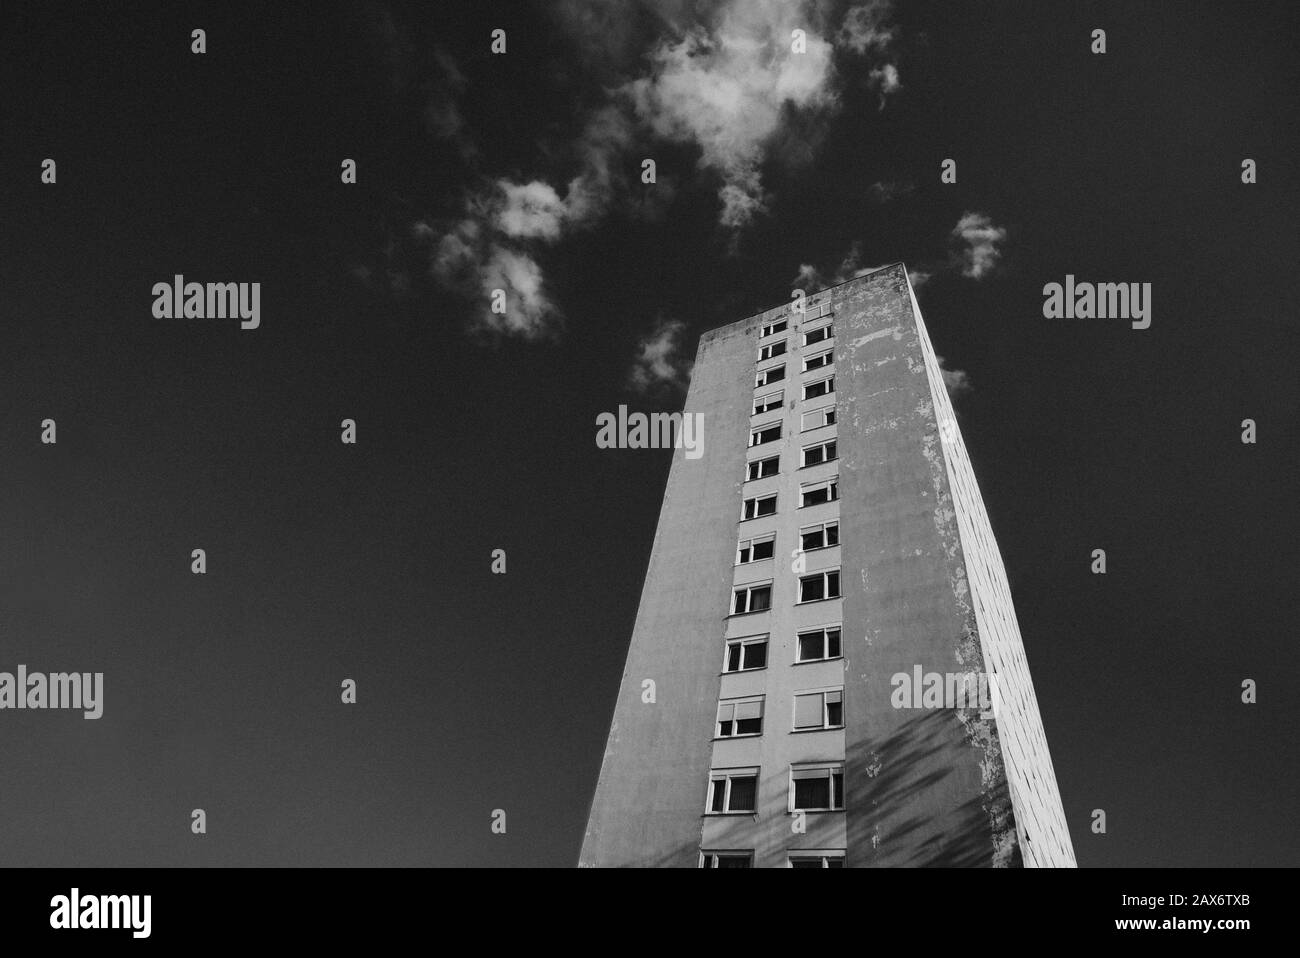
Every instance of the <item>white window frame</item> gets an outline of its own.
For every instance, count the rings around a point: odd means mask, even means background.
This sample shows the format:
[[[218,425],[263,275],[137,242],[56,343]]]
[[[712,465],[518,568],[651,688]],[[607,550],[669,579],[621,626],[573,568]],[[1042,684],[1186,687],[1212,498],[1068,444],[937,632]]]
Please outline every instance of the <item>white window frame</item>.
[[[804,322],[814,321],[833,314],[830,297],[826,297],[818,301],[814,304],[805,300],[803,312]]]
[[[802,468],[824,464],[838,459],[838,450],[837,437],[830,437],[801,448],[800,464]],[[808,462],[808,453],[817,450],[822,450],[825,454],[826,448],[834,445],[833,455],[826,455],[818,461],[812,463]]]
[[[772,383],[785,380],[785,364],[784,362],[759,370],[756,375],[755,388],[762,388]],[[771,373],[779,371],[781,375],[771,378],[767,378]]]
[[[758,495],[742,499],[742,521],[769,517],[777,514],[777,493]],[[759,513],[759,505],[770,500],[774,502],[772,512]],[[751,502],[754,504],[753,515],[749,515]]]
[[[756,459],[748,460],[746,464],[746,477],[745,482],[752,482],[767,478],[772,478],[780,474],[779,454]],[[774,470],[763,474],[763,468],[770,463],[776,463]],[[755,469],[752,467],[760,467]]]
[[[828,686],[822,688],[797,690],[792,697],[791,728],[792,732],[811,732],[844,729],[844,686]],[[811,696],[821,696],[821,724],[817,726],[797,726],[798,704],[798,698]],[[838,696],[838,701],[840,708],[840,724],[830,724],[829,713],[829,705],[828,696]]]
[[[834,519],[823,522],[802,526],[799,531],[799,547],[804,553],[829,548],[833,548],[839,545],[838,533],[839,519]],[[804,546],[804,536],[815,532],[821,532],[823,545],[811,547]],[[827,534],[833,526],[836,530],[836,542],[832,543],[827,542]]]
[[[770,534],[762,535],[740,540],[737,547],[737,553],[736,566],[745,565],[760,561],[767,561],[775,557],[775,532]],[[771,541],[773,545],[773,555],[756,559],[752,557],[753,546]],[[741,556],[747,548],[751,552],[751,557],[746,559]]]
[[[825,505],[839,501],[838,475],[825,479],[801,484],[799,491],[799,508],[810,508],[820,505]],[[820,491],[822,487],[826,489],[828,496],[826,500],[818,502],[806,502],[807,494]]]
[[[834,867],[844,868],[846,855],[844,850],[815,851],[809,850],[790,850],[788,854],[787,867],[794,868],[794,861],[820,861],[820,868],[827,869],[832,867],[829,863],[833,861],[840,863]]]
[[[756,426],[750,428],[749,449],[756,446],[778,441],[782,438],[782,431],[783,421],[779,419]],[[770,438],[762,439],[758,438],[772,429],[776,429],[776,435]]]
[[[833,375],[808,382],[802,384],[801,393],[803,400],[818,399],[835,394],[835,376]],[[808,390],[823,383],[827,383],[828,387],[826,391],[809,397]]]
[[[768,656],[770,652],[770,634],[762,634],[763,635],[750,636],[727,640],[724,646],[724,659],[722,674],[737,674],[746,672],[757,671],[767,668]],[[746,657],[745,652],[746,646],[759,645],[768,646],[764,652],[764,664],[760,666],[745,667]],[[729,668],[731,656],[731,650],[733,646],[740,646],[739,667],[735,669]]]
[[[733,596],[730,615],[742,615],[753,614],[770,611],[772,607],[773,580],[769,580],[733,586]],[[753,608],[753,593],[763,589],[768,589],[768,605],[762,609]],[[737,609],[737,598],[742,592],[745,596],[745,607],[743,611]]]
[[[710,773],[709,786],[706,798],[706,815],[735,815],[742,814],[751,815],[756,814],[758,803],[757,787],[759,782],[760,767],[746,768],[712,769]],[[755,800],[753,809],[734,810],[730,809],[731,795],[731,783],[734,778],[755,778]],[[716,782],[724,782],[723,807],[721,811],[713,811],[713,800]]]
[[[831,807],[801,809],[806,812],[843,811],[845,803],[844,786],[844,762],[834,762],[832,763],[801,763],[790,766],[788,784],[788,812],[792,814],[799,809],[795,804],[795,789],[796,773],[825,772],[828,782],[828,788],[831,799]],[[841,775],[840,806],[834,806],[835,793],[833,775],[837,772]],[[799,779],[815,778],[815,775],[801,775]]]
[[[738,849],[716,849],[706,850],[702,849],[700,853],[699,869],[718,869],[717,859],[721,857],[734,858],[745,858],[749,863],[747,867],[753,868],[754,854],[752,850]]]
[[[798,588],[796,604],[806,604],[814,602],[833,600],[842,598],[842,591],[838,591],[835,595],[830,595],[830,576],[834,573],[837,590],[842,590],[842,583],[839,576],[840,570],[838,567],[804,575],[798,577]],[[803,599],[803,583],[818,577],[822,577],[823,595],[819,598]]]
[[[794,646],[795,654],[795,664],[799,664],[815,662],[832,661],[843,657],[843,632],[841,623],[832,623],[822,626],[796,630]],[[816,633],[820,633],[822,655],[814,658],[801,658],[802,638]],[[839,633],[839,652],[834,655],[827,654],[829,650],[829,643],[828,634],[831,630]]]
[[[800,420],[800,431],[804,432],[835,425],[837,420],[836,411],[836,404],[833,403],[802,413]],[[809,416],[822,416],[822,422],[814,426],[805,425]],[[830,421],[826,421],[825,416],[828,412],[831,417]]]
[[[783,389],[776,392],[756,397],[752,415],[756,416],[767,413],[782,406],[784,397],[784,391]]]
[[[759,338],[761,339],[777,333],[786,331],[788,328],[788,319],[783,318],[774,321],[761,327],[759,333]]]
[[[753,738],[763,735],[765,715],[765,694],[742,696],[719,699],[717,712],[715,716],[715,733],[714,738],[719,740]],[[755,732],[748,732],[740,733],[737,729],[739,719],[734,718],[738,705],[758,703],[758,712],[759,730]],[[724,721],[729,721],[733,728],[729,734],[724,734],[721,727]],[[723,719],[724,711],[730,709],[731,718]]]
[[[810,328],[801,329],[802,337],[802,346],[816,345],[820,343],[826,342],[834,338],[833,321]],[[823,329],[828,331],[825,336],[809,341],[809,337],[814,334],[821,332]]]
[[[787,354],[788,346],[788,339],[781,339],[760,347],[758,361],[762,362],[773,359]]]
[[[808,356],[803,359],[802,372],[806,373],[818,369],[829,367],[834,364],[833,354],[834,350],[830,349]],[[829,357],[822,361],[823,357]],[[811,365],[816,361],[817,365]]]

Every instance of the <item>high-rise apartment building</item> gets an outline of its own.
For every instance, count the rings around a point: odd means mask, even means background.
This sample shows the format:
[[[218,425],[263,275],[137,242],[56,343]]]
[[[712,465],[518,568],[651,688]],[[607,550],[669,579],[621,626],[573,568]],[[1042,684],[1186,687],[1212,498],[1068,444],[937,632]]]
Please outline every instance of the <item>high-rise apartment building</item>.
[[[1003,567],[905,267],[897,264],[702,335],[684,413],[702,417],[703,454],[693,459],[676,450],[580,860],[586,866],[777,867],[940,866],[1074,866],[1074,856]]]

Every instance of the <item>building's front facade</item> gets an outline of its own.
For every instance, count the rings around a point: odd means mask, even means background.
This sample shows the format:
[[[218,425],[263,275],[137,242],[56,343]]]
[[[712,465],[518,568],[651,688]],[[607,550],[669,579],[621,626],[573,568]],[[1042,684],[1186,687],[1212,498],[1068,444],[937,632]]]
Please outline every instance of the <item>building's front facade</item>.
[[[684,414],[696,416],[704,452],[696,459],[676,450],[580,861],[589,866],[817,867],[939,865],[1074,865],[1073,852],[1002,565],[905,268],[900,263],[703,335]],[[923,698],[920,678],[986,676],[995,692],[992,704]]]

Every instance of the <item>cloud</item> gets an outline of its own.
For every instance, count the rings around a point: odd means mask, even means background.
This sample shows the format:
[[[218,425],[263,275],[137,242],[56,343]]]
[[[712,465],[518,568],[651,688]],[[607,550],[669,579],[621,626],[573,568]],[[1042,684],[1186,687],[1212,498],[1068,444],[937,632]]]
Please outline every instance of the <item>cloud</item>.
[[[660,391],[685,392],[693,363],[682,355],[687,324],[679,320],[667,320],[661,318],[650,332],[640,337],[634,362],[628,374],[628,384],[631,389],[642,394]]]
[[[569,182],[565,199],[566,216],[575,225],[589,225],[604,215],[617,196],[626,192],[626,178],[615,161],[631,146],[633,128],[621,109],[607,105],[591,114],[575,147],[581,169]]]
[[[740,230],[767,209],[769,197],[762,185],[760,167],[768,155],[770,142],[783,126],[789,110],[831,110],[837,105],[831,44],[816,33],[819,4],[786,0],[734,0],[719,7],[711,22],[690,27],[676,37],[662,41],[649,53],[650,73],[626,84],[622,90],[639,121],[656,135],[670,141],[692,143],[701,149],[699,165],[721,176],[719,223],[731,230]],[[798,54],[792,50],[792,33],[796,28],[806,32],[806,49]]]
[[[426,129],[433,136],[452,143],[463,160],[470,161],[477,156],[477,148],[467,131],[458,101],[468,86],[468,82],[453,58],[439,47],[433,50],[433,75],[421,83],[420,88],[424,101],[423,121]]]
[[[969,393],[973,388],[968,375],[964,370],[952,370],[944,368],[945,358],[936,354],[936,360],[939,366],[944,384],[951,399],[955,400],[960,396]]]
[[[999,246],[1007,240],[1007,229],[994,225],[988,214],[967,211],[961,218],[951,232],[951,238],[958,247],[953,254],[954,261],[964,276],[978,280],[992,273],[1002,259],[1002,252]]]
[[[909,270],[908,275],[909,279],[914,291],[920,289],[932,277],[932,273],[922,269]]]
[[[541,267],[528,252],[507,244],[485,224],[485,218],[471,216],[462,220],[440,237],[433,249],[431,271],[441,284],[473,300],[476,308],[470,328],[474,332],[533,340],[550,338],[563,327],[563,315],[547,293]],[[498,290],[504,293],[504,311],[497,311],[499,301]]]
[[[884,108],[887,95],[894,93],[899,90],[902,86],[896,66],[891,63],[886,63],[882,66],[871,70],[869,74],[869,83],[880,91],[880,110]]]
[[[845,14],[837,39],[838,44],[855,53],[862,54],[870,51],[887,52],[894,39],[893,29],[885,24],[891,12],[891,0],[871,0],[851,7]]]
[[[915,184],[910,181],[884,181],[871,184],[868,188],[867,195],[870,201],[878,205],[884,204],[911,194],[915,189]]]
[[[808,292],[814,292],[875,271],[889,264],[882,264],[866,267],[861,266],[861,241],[854,241],[834,271],[828,276],[811,264],[801,264],[795,278],[791,281],[793,286],[801,288]]]
[[[566,207],[550,184],[536,180],[526,184],[518,184],[499,179],[497,186],[500,193],[493,204],[492,214],[494,227],[507,237],[519,239],[538,238],[552,241],[559,238],[563,221],[567,214]]]

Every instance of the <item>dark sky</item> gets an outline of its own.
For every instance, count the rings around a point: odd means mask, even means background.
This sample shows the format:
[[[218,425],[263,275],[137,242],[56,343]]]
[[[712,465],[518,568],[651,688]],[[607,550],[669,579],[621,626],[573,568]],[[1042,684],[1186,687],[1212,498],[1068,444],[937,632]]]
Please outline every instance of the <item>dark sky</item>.
[[[672,381],[634,389],[628,378],[646,336],[667,349],[655,373],[681,371],[700,331],[785,301],[802,263],[823,276],[900,260],[929,277],[918,293],[937,351],[968,377],[956,409],[1008,574],[1080,865],[1300,865],[1293,677],[1299,675],[1295,471],[1300,412],[1297,378],[1297,16],[1293,3],[874,4],[874,39],[860,55],[840,43],[801,106],[758,88],[750,134],[770,105],[772,128],[746,142],[671,101],[674,78],[726,96],[726,81],[777,70],[734,59],[732,27],[785,21],[765,3],[728,22],[732,4],[626,3],[597,18],[584,3],[133,5],[129,11],[9,3],[3,15],[0,224],[0,669],[104,671],[105,717],[94,723],[69,712],[0,712],[2,863],[14,865],[572,865],[577,857],[670,462],[667,452],[596,449],[597,413],[679,405]],[[262,283],[262,327],[244,332],[233,320],[155,320],[150,289],[178,272],[193,280]],[[1041,287],[1065,278],[1153,284],[1153,324],[1043,318]],[[536,267],[542,283],[526,326],[493,329],[468,281],[500,254]],[[502,183],[535,185],[544,202],[513,236],[500,225]],[[765,206],[740,226],[721,222],[720,186],[740,182]],[[814,36],[834,37],[847,6],[788,3]],[[571,182],[586,175],[605,205],[577,216]],[[1259,681],[1259,704],[1240,704],[1241,679]],[[206,809],[208,835],[190,835],[190,809]],[[983,225],[974,239],[952,235],[967,213]],[[340,419],[358,421],[358,445],[339,442]],[[1107,810],[1108,835],[1088,832],[1091,809]],[[342,158],[358,160],[359,183],[340,184]],[[209,573],[190,574],[191,549],[207,549]],[[1089,574],[1092,549],[1107,550],[1109,574]],[[659,184],[639,183],[643,157],[657,160]],[[339,703],[342,679],[358,681],[358,705]],[[58,445],[38,441],[45,417],[58,420]],[[1241,183],[1242,158],[1258,161],[1258,184]],[[1243,418],[1258,421],[1258,444],[1239,441]],[[958,160],[958,183],[939,183],[945,157]],[[40,184],[43,158],[57,159],[57,184]],[[494,548],[508,551],[507,575],[490,574]],[[506,55],[487,50],[496,27],[508,31]],[[192,28],[207,30],[207,53],[190,53]],[[1107,53],[1088,52],[1095,27],[1107,30]],[[490,833],[495,808],[507,810],[508,834]],[[477,228],[460,260],[446,243]]]

